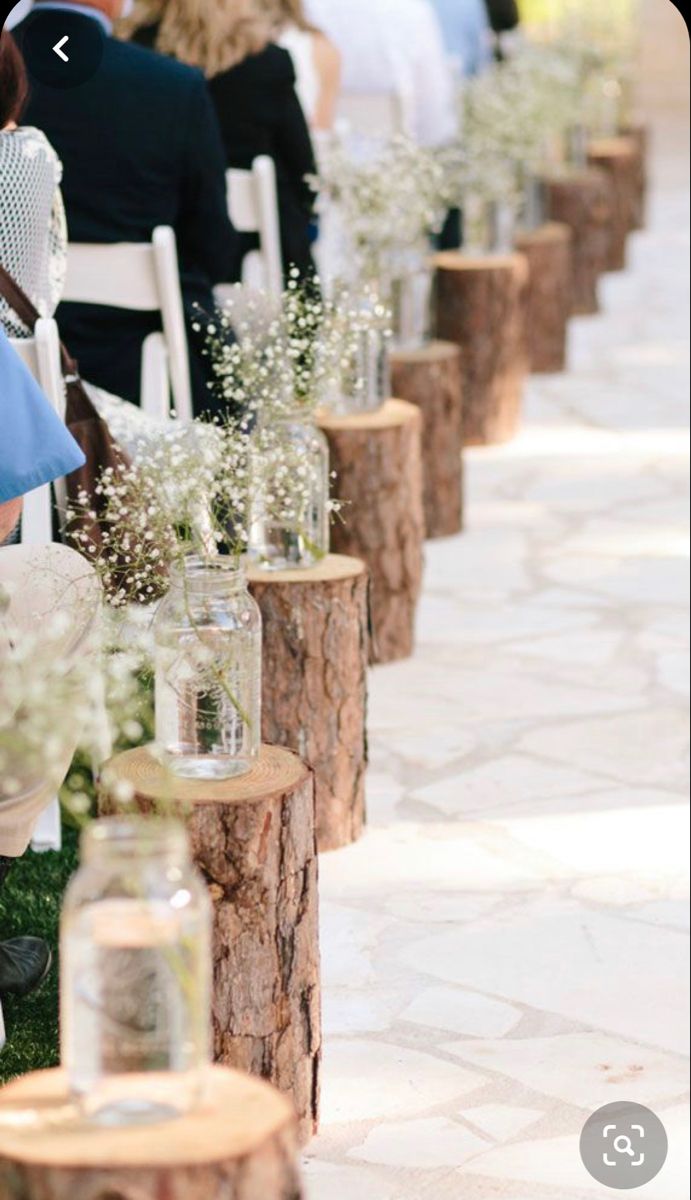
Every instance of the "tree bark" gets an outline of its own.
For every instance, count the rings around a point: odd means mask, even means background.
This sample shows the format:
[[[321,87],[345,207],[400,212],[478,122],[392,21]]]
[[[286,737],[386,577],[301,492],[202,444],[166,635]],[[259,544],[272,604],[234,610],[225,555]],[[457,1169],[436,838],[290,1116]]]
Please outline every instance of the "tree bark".
[[[640,230],[645,227],[648,186],[648,166],[649,132],[646,125],[634,125],[622,129],[622,134],[632,140],[635,148],[635,184],[631,214],[631,230]]]
[[[314,825],[314,786],[312,772],[297,756],[282,748],[263,745],[255,767],[248,774],[220,782],[191,781],[171,776],[146,749],[124,752],[106,765],[100,806],[103,813],[118,810],[111,798],[113,784],[123,780],[133,788],[136,807],[145,813],[171,807],[186,818],[194,860],[208,883],[214,907],[214,973],[212,1015],[215,1061],[265,1078],[290,1097],[298,1116],[301,1139],[306,1140],[317,1130],[321,1041],[318,923],[318,880]]]
[[[394,352],[391,356],[392,390],[397,397],[416,405],[422,413],[423,498],[426,534],[428,538],[446,537],[459,533],[463,526],[463,445],[461,359],[459,347],[446,342],[434,341],[419,350]]]
[[[633,139],[624,136],[598,139],[590,144],[589,153],[590,164],[603,170],[609,182],[611,199],[607,269],[611,271],[623,270],[626,266],[627,238],[634,224],[639,186],[638,177],[637,149]]]
[[[529,264],[526,331],[528,357],[531,371],[535,373],[558,372],[564,370],[566,361],[567,328],[571,302],[572,252],[572,233],[567,225],[554,222],[547,222],[534,231],[520,233],[516,243],[517,249],[525,255]]]
[[[606,174],[599,169],[587,168],[570,170],[566,173],[547,177],[545,183],[547,210],[550,220],[566,224],[571,228],[573,237],[572,249],[573,253],[572,296],[570,309],[571,315],[593,314],[599,311],[598,286],[599,278],[607,269],[611,212],[611,190]]]
[[[333,493],[344,507],[331,532],[334,551],[363,559],[370,573],[370,660],[378,664],[408,657],[413,651],[415,614],[422,582],[424,526],[422,494],[421,413],[414,405],[391,399],[376,412],[337,416],[327,413],[320,414],[320,425],[327,436],[335,479]]]
[[[525,331],[525,309],[529,266],[522,254],[471,256],[456,252],[445,252],[437,255],[437,334],[461,349],[464,440],[465,445],[489,444],[507,441],[515,435],[519,420],[523,386],[527,370]]]
[[[296,1158],[297,1142],[294,1117],[286,1100],[263,1082],[217,1066],[210,1069],[207,1096],[199,1109],[174,1121],[153,1126],[98,1128],[75,1119],[65,1122],[64,1111],[70,1102],[66,1076],[59,1070],[43,1071],[22,1077],[0,1091],[0,1200],[279,1200],[300,1200],[303,1195]],[[5,1120],[15,1111],[25,1113],[34,1110],[44,1119],[29,1129],[14,1128]]]
[[[250,567],[250,588],[260,607],[263,620],[262,735],[266,742],[283,745],[299,753],[314,770],[317,844],[320,851],[335,849],[357,840],[363,830],[365,807],[367,666],[368,662],[367,569],[361,560],[331,555],[311,569],[273,572]]]

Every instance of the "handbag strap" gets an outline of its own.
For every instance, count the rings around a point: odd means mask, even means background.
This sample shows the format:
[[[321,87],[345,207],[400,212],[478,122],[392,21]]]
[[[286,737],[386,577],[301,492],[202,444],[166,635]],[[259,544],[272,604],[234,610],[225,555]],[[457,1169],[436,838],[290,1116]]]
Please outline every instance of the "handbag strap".
[[[24,291],[0,263],[0,295],[9,305],[22,322],[33,332],[41,315]],[[77,363],[70,355],[61,340],[60,351],[62,373],[66,381],[80,378]]]

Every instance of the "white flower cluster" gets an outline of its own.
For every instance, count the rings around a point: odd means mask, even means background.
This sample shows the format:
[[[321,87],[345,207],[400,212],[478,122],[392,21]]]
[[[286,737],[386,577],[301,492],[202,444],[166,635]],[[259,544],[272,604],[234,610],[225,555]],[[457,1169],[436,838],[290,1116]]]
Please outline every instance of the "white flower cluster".
[[[66,612],[60,611],[30,628],[13,625],[0,613],[0,803],[44,785],[56,788],[61,784],[76,743],[91,744],[94,738],[100,681],[90,656],[72,655],[64,649],[71,620]],[[3,598],[0,592],[0,611]]]
[[[448,174],[441,155],[401,135],[386,145],[382,153],[374,161],[360,161],[350,154],[344,145],[336,139],[321,156],[319,176],[314,182],[324,198],[337,207],[352,248],[356,272],[360,279],[376,283],[390,276],[397,260],[412,250],[429,247],[429,238],[440,230],[451,201]]]
[[[243,552],[247,538],[249,433],[242,423],[220,426],[195,422],[185,425],[172,423],[155,445],[147,443],[146,454],[138,455],[133,464],[118,470],[108,467],[96,487],[100,510],[93,509],[86,493],[68,509],[65,528],[76,545],[95,566],[110,604],[117,607],[133,602],[149,605],[165,591],[170,567],[191,553],[214,558],[221,548],[236,555]]]

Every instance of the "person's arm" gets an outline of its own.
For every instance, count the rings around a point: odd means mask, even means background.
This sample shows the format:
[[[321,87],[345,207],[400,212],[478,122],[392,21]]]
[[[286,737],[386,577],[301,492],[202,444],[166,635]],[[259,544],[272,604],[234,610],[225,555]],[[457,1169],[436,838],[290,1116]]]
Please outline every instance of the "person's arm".
[[[330,131],[334,126],[341,87],[341,55],[333,43],[322,34],[315,34],[313,38],[313,55],[320,86],[320,90],[314,117],[314,128],[319,131]]]
[[[186,266],[203,271],[212,285],[239,279],[240,253],[239,240],[228,213],[226,183],[226,159],[217,117],[203,76],[199,74],[193,85],[189,105],[181,188],[182,192],[178,234]]]
[[[22,511],[22,498],[19,497],[1,504],[0,505],[0,547],[10,535],[16,526]]]

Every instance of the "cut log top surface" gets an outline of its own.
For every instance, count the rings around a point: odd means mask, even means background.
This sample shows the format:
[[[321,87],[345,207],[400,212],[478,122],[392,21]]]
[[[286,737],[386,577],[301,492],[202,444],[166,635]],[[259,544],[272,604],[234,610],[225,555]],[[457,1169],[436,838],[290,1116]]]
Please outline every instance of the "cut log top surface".
[[[481,271],[514,270],[522,266],[528,269],[524,258],[519,252],[499,253],[490,253],[475,255],[467,254],[461,251],[444,251],[435,255],[434,260],[435,265],[438,269],[460,271]]]
[[[297,755],[281,747],[262,745],[257,761],[252,770],[243,775],[223,781],[206,781],[183,779],[171,773],[145,747],[125,752],[111,759],[104,768],[110,785],[118,781],[128,782],[140,797],[157,801],[172,800],[186,804],[208,804],[241,805],[282,796],[296,789],[307,777],[309,769]]]
[[[458,357],[460,353],[458,346],[448,341],[434,340],[415,349],[403,350],[395,350],[391,352],[390,359],[393,364],[425,364],[434,365],[441,362],[446,362]]]
[[[316,584],[340,581],[361,576],[367,569],[365,563],[360,559],[343,555],[330,554],[314,566],[303,569],[267,570],[256,564],[249,565],[247,575],[250,583],[266,585],[273,583],[280,584]]]
[[[548,221],[533,230],[520,230],[516,237],[516,243],[519,248],[525,245],[534,245],[538,243],[559,243],[571,240],[572,234],[571,227],[562,222]]]
[[[603,178],[602,169],[594,165],[578,166],[571,164],[564,164],[551,170],[546,171],[542,176],[547,184],[570,184],[576,186],[594,186],[603,184]]]
[[[318,423],[321,428],[328,430],[383,430],[421,421],[419,409],[409,402],[396,399],[388,399],[382,407],[375,411],[340,415],[324,411],[318,412]]]
[[[61,1168],[131,1168],[184,1167],[245,1158],[256,1151],[268,1140],[293,1124],[294,1118],[289,1101],[265,1082],[225,1067],[209,1067],[206,1099],[196,1111],[166,1123],[125,1128],[96,1127],[85,1123],[72,1112],[65,1073],[59,1070],[42,1071],[22,1077],[0,1091],[0,1155],[16,1162]],[[42,1125],[32,1120],[21,1126],[22,1116],[35,1112],[45,1119]]]
[[[634,138],[626,135],[597,138],[588,144],[588,155],[593,158],[632,157],[638,153]]]

